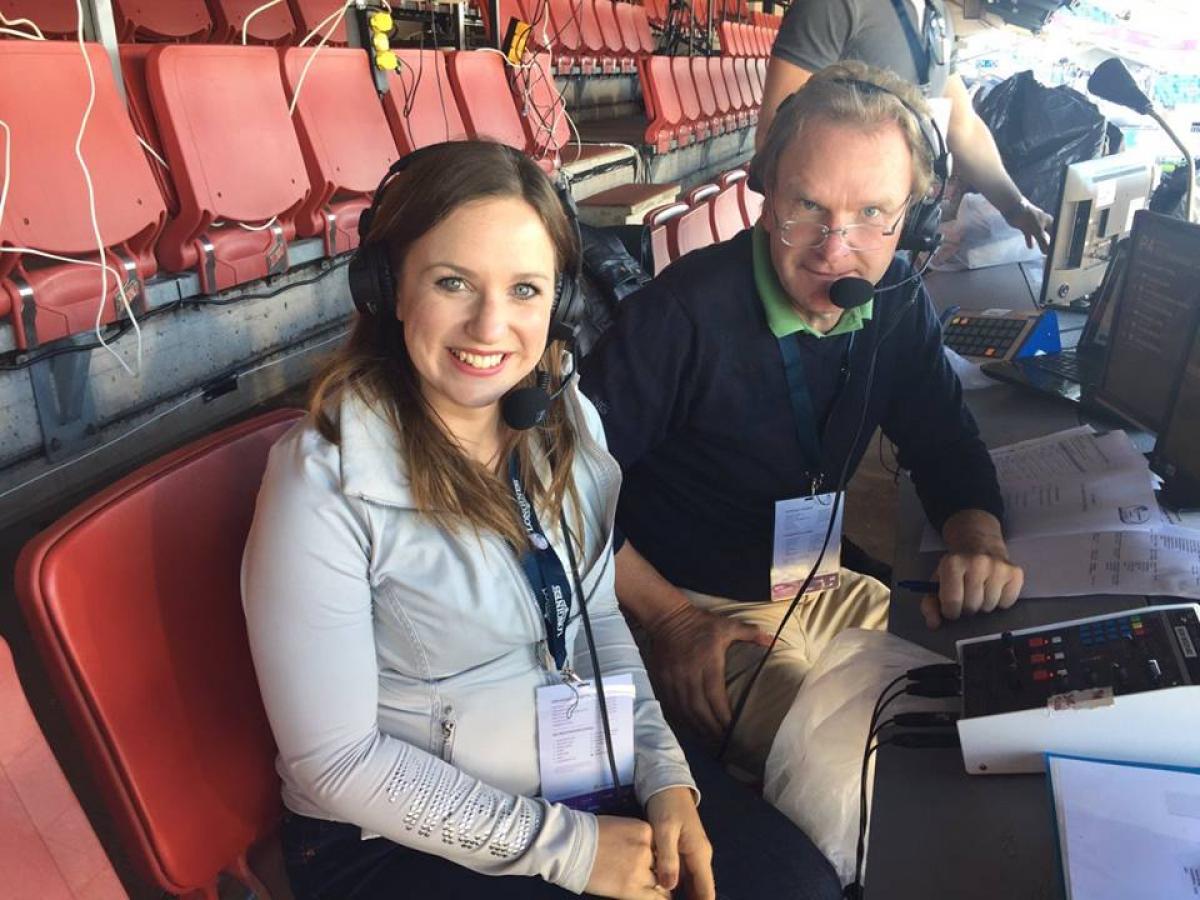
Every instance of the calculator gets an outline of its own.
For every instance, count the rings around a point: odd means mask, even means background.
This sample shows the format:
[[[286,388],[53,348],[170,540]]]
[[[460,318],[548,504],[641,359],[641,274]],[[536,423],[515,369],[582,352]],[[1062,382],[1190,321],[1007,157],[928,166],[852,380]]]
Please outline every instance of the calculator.
[[[1050,311],[1019,312],[1010,310],[992,309],[979,312],[956,312],[946,318],[943,325],[943,344],[963,356],[980,361],[993,360],[1008,360],[1043,353],[1055,352],[1061,349],[1056,316]]]

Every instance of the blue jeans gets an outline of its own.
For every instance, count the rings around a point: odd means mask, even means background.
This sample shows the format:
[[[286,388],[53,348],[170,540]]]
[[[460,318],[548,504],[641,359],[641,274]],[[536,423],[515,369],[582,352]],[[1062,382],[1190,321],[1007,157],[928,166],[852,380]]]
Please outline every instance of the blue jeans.
[[[577,896],[538,878],[485,876],[443,859],[379,838],[363,841],[357,826],[288,814],[283,821],[281,837],[288,875],[297,900],[391,900],[408,892],[439,900],[474,900],[491,897],[500,900],[563,900]],[[714,850],[714,871],[720,900],[755,900],[775,896],[806,900],[840,900],[842,887],[832,867],[801,830],[750,789],[731,779],[705,749],[681,735],[681,742],[702,797],[699,813]]]

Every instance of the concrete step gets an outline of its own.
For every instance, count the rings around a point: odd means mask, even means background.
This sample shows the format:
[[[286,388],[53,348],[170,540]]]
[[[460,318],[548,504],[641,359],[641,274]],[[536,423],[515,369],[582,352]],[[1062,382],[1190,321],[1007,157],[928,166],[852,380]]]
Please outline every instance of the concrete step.
[[[579,203],[579,217],[583,223],[599,227],[618,225],[640,225],[645,213],[658,206],[672,202],[678,197],[680,189],[678,184],[630,184],[618,186],[593,195]]]

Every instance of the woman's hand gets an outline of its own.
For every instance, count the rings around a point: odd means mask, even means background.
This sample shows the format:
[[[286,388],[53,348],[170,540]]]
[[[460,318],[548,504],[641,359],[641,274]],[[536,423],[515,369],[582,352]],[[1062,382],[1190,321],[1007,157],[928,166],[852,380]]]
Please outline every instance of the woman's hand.
[[[587,894],[619,900],[662,900],[670,893],[658,886],[654,871],[654,832],[649,824],[639,819],[626,817],[598,816],[599,833],[597,849],[591,875],[585,889]]]
[[[653,833],[654,866],[658,887],[672,892],[682,884],[685,896],[691,900],[715,900],[716,895],[712,864],[712,848],[698,816],[694,796],[691,790],[682,787],[666,789],[652,796],[647,803],[646,811]]]

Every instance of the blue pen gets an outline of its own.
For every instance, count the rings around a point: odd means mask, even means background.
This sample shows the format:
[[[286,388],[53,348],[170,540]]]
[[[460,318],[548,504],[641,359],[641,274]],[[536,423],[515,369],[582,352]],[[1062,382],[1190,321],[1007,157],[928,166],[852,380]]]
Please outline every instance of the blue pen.
[[[919,593],[937,595],[939,588],[939,582],[920,580],[900,580],[897,585],[900,588]]]

